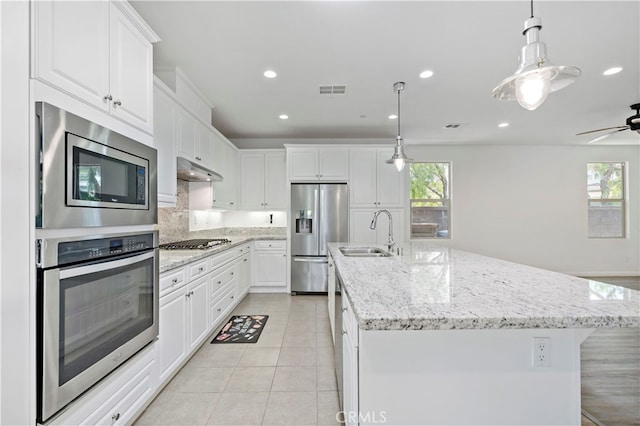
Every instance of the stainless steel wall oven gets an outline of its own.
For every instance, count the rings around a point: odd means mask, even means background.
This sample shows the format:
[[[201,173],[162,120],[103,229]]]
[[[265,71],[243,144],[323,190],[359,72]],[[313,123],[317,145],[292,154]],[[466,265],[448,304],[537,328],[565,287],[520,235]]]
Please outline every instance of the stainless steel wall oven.
[[[44,422],[155,339],[158,334],[158,294],[159,288],[158,231],[75,237],[47,238],[37,240],[37,356],[38,422]]]
[[[44,102],[36,102],[36,130],[39,154],[36,228],[64,228],[153,224],[157,222],[157,153],[155,149]]]

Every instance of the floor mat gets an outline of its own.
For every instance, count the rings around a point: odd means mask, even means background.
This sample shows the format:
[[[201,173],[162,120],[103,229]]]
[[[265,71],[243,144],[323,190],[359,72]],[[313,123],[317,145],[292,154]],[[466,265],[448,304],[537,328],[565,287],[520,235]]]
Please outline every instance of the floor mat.
[[[232,316],[228,322],[224,326],[215,338],[210,343],[256,343],[265,326],[268,319],[268,315],[240,315],[238,316]]]

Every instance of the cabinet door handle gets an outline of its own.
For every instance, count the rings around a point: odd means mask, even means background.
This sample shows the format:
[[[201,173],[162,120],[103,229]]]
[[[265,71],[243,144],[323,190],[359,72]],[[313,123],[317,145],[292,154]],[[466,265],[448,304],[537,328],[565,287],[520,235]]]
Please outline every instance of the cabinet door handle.
[[[344,335],[348,334],[346,330],[342,330],[342,334]]]
[[[231,297],[232,301],[234,298],[233,294]]]
[[[122,104],[123,103],[119,100],[117,100],[113,102],[113,105],[116,106],[121,106]]]
[[[219,281],[216,282],[220,285],[221,283],[220,279]]]
[[[106,101],[111,101],[113,99],[111,95],[109,94],[106,95],[102,98]]]
[[[193,295],[194,293],[194,291],[192,291],[191,290],[190,295]]]
[[[245,262],[248,260],[246,258],[242,260]]]
[[[196,157],[195,156],[196,160],[200,161],[203,159],[200,157]]]
[[[218,307],[217,312],[221,312],[221,308],[219,308]]]
[[[113,415],[112,418],[113,421],[118,421],[120,417],[120,413],[117,413]]]
[[[230,202],[230,205],[234,205],[234,202]]]

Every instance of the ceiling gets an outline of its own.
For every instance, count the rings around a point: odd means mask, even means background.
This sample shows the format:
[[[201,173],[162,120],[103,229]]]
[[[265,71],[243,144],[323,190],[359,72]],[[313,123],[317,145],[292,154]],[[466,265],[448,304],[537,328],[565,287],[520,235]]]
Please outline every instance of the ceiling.
[[[154,48],[154,67],[179,66],[213,103],[212,124],[240,147],[275,147],[287,142],[325,142],[329,139],[394,141],[398,122],[387,118],[397,110],[397,99],[392,83],[403,80],[407,85],[401,96],[401,132],[407,144],[586,144],[592,137],[574,135],[581,131],[621,125],[633,112],[628,105],[640,102],[640,1],[535,1],[534,15],[543,19],[540,39],[547,44],[548,57],[554,64],[579,66],[583,73],[576,83],[550,95],[538,110],[526,111],[515,102],[494,100],[490,91],[518,68],[520,48],[526,43],[522,31],[530,6],[529,1],[283,1],[131,1],[133,6],[162,39]],[[611,145],[640,144],[640,134],[626,130],[597,143]],[[319,85],[347,85],[346,95],[319,95]],[[606,78],[601,72],[613,66],[623,67],[623,72]],[[430,79],[421,79],[418,73],[428,69],[435,73]],[[262,75],[269,68],[279,75],[271,80]],[[444,129],[446,124],[461,124],[457,129]],[[497,128],[500,122],[510,122],[507,128]],[[277,118],[287,113],[289,120]]]

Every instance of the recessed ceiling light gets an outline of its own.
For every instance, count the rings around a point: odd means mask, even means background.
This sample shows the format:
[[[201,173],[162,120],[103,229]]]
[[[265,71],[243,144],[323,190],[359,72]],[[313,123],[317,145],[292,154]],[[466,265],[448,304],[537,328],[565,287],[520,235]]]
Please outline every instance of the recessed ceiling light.
[[[604,76],[608,76],[616,74],[622,71],[624,69],[621,67],[613,67],[604,71],[603,74]]]
[[[389,114],[388,119],[397,119],[398,117],[397,115],[393,114],[391,115],[390,116]]]
[[[288,115],[284,114],[281,114],[279,117],[280,119],[285,120],[289,118]]]
[[[503,128],[508,127],[509,125],[509,123],[507,122],[501,122],[503,123],[499,123],[498,126],[498,127]]]
[[[430,70],[425,70],[419,74],[420,78],[422,78],[424,79],[432,77],[434,74],[434,72]]]
[[[266,70],[263,75],[268,78],[274,78],[278,75],[277,74],[275,71],[271,70]]]

